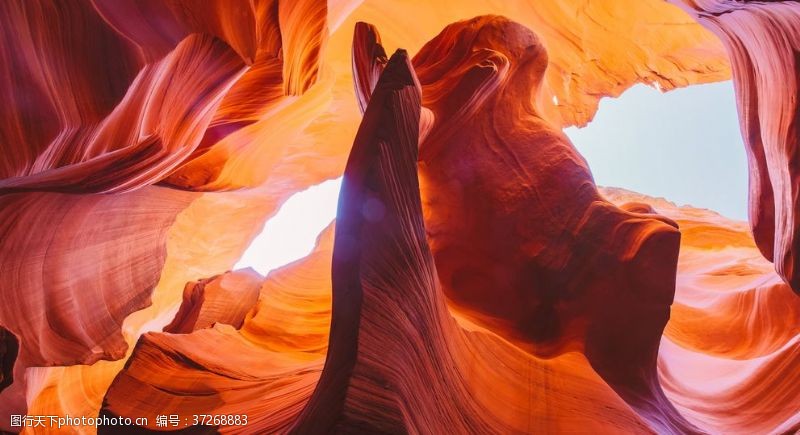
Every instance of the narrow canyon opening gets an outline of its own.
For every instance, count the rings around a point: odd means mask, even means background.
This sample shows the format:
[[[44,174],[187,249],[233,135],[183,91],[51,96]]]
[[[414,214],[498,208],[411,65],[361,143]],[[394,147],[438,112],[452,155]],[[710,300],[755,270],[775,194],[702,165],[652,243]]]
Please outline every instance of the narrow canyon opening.
[[[593,120],[583,128],[570,127],[563,130],[587,161],[597,185],[622,188],[654,197],[662,197],[677,204],[709,209],[735,220],[747,220],[748,175],[745,148],[742,140],[732,81],[695,85],[663,93],[657,87],[638,84],[628,89],[618,98],[606,98],[601,100],[599,109]]]

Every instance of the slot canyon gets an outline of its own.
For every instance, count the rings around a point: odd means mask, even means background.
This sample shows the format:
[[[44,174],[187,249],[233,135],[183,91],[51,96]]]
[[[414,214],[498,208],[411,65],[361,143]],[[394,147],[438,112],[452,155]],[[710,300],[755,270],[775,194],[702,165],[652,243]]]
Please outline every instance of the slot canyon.
[[[793,0],[441,0],[10,0],[0,2],[0,111],[0,431],[25,434],[208,433],[258,434],[291,433],[525,434],[562,433],[755,434],[800,432],[800,3]],[[618,186],[598,186],[582,150],[593,145],[589,134],[577,148],[565,131],[592,123],[602,102],[644,83],[664,92],[730,80],[742,143],[729,143],[747,156],[747,220]],[[314,249],[254,268],[264,254],[246,251],[292,196],[310,188],[339,192],[334,221],[326,224],[333,204],[313,204],[304,213],[315,215]],[[63,416],[106,423],[53,424]],[[276,236],[263,249],[290,250]],[[272,231],[287,232],[289,219]]]

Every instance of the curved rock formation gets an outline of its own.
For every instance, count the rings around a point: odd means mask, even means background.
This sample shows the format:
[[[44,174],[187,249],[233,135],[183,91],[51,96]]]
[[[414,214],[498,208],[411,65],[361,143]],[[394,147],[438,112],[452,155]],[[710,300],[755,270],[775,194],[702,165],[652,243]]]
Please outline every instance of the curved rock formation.
[[[64,2],[38,0],[0,2],[0,91],[4,104],[0,139],[0,430],[15,430],[6,414],[148,417],[144,430],[252,433],[341,431],[483,433],[597,432],[734,433],[790,432],[799,430],[800,309],[796,268],[797,127],[798,9],[796,2],[745,2],[728,0],[512,1],[213,1],[171,0]],[[558,129],[591,121],[599,100],[641,81],[664,89],[726,79],[732,72],[750,160],[752,240],[747,226],[710,213],[622,191],[596,189],[587,164]],[[265,220],[294,192],[341,174],[347,161],[335,241],[330,227],[311,256],[262,278],[249,271],[229,271]],[[196,426],[191,417],[197,413],[247,415],[247,425]],[[179,426],[157,427],[157,414],[181,416]],[[412,61],[403,50],[388,59],[381,40],[416,53]]]
[[[657,83],[660,89],[668,90],[693,84],[724,80],[730,78],[730,66],[723,46],[713,33],[705,29],[675,6],[659,0],[620,0],[612,2],[589,2],[577,0],[519,1],[498,1],[470,0],[429,2],[423,1],[398,2],[375,0],[362,0],[332,36],[329,46],[332,64],[346,58],[344,53],[349,53],[353,26],[359,21],[373,23],[381,28],[382,38],[392,46],[404,47],[411,53],[415,53],[444,27],[454,22],[489,14],[507,16],[537,33],[550,55],[550,65],[543,80],[541,93],[534,97],[543,117],[554,126],[583,125],[592,119],[602,96],[617,96],[636,82]],[[345,63],[339,74],[347,74]]]
[[[535,359],[488,332],[468,332],[460,328],[448,312],[425,233],[416,174],[418,123],[420,114],[420,88],[406,54],[399,50],[389,61],[371,97],[344,175],[333,260],[333,312],[330,347],[320,383],[294,430],[300,434],[327,431],[410,432],[503,433],[525,431],[590,429],[647,432],[647,426],[598,378],[579,354],[564,355],[556,362]],[[592,386],[571,397],[569,387],[548,389],[548,398],[535,393],[551,381],[558,386],[578,381]],[[597,403],[605,403],[606,418],[593,420]],[[565,417],[569,409],[585,409],[581,416]]]
[[[251,134],[230,135],[252,124],[264,125],[288,98],[304,94],[317,79],[320,53],[327,33],[325,2],[260,2],[229,7],[225,1],[207,5],[189,1],[121,3],[101,1],[60,6],[50,2],[10,2],[3,5],[3,26],[6,30],[2,54],[5,69],[1,85],[3,98],[19,109],[4,120],[2,145],[24,144],[23,149],[3,153],[0,191],[42,190],[110,192],[127,191],[163,180],[179,187],[206,190],[259,185],[265,177],[249,178],[239,163],[237,176],[223,167],[242,160],[231,151],[255,148]],[[291,116],[301,121],[295,129],[312,119],[293,109]],[[81,33],[62,39],[62,29],[81,29]],[[215,155],[196,160],[212,150]]]
[[[800,370],[800,300],[761,255],[752,238],[747,223],[731,221],[711,211],[684,206],[678,207],[665,200],[652,198],[619,189],[601,189],[605,197],[615,203],[634,202],[645,204],[679,223],[682,235],[675,300],[659,351],[659,377],[667,395],[686,418],[709,433],[791,433],[800,429],[800,404],[797,400]]]
[[[583,352],[598,372],[632,405],[667,427],[679,428],[684,423],[670,421],[674,416],[655,379],[655,361],[658,344],[672,302],[679,238],[675,224],[666,219],[628,213],[604,201],[595,188],[587,165],[561,132],[549,126],[530,102],[539,87],[547,64],[547,54],[533,32],[504,18],[489,16],[450,25],[413,58],[423,88],[423,103],[435,114],[433,128],[420,148],[420,175],[428,236],[444,291],[457,313],[500,335],[538,356],[551,357],[574,349]]]
[[[184,289],[181,307],[172,322],[162,329],[166,332],[177,334],[184,333],[189,333],[196,330],[209,328],[216,324],[225,324],[230,325],[237,329],[242,326],[246,314],[256,304],[261,284],[262,277],[251,269],[236,272],[228,272],[219,276],[187,284]]]
[[[355,24],[352,53],[352,64],[354,84],[360,110],[363,114],[367,107],[371,95],[388,60],[385,50],[381,44],[380,35],[375,27],[366,23],[360,22]]]
[[[0,205],[3,209],[2,268],[13,291],[3,288],[2,326],[19,333],[21,351],[14,385],[3,392],[2,406],[40,415],[96,415],[105,391],[124,361],[78,366],[101,358],[121,359],[140,333],[165,326],[177,308],[179,289],[187,282],[220,273],[231,267],[261,223],[293,192],[337,174],[339,165],[331,157],[342,155],[310,139],[278,144],[229,136],[251,124],[274,132],[274,125],[283,125],[287,131],[277,141],[300,136],[318,111],[307,110],[309,104],[325,108],[325,85],[316,94],[308,92],[318,82],[321,48],[327,35],[325,3],[265,2],[205,5],[194,2],[82,2],[66,4],[43,2],[9,2],[0,6],[3,34],[0,91],[9,109],[0,124]],[[216,177],[226,160],[215,159],[212,167],[183,167],[212,150],[224,139],[234,140],[251,155],[239,152],[236,169]],[[199,196],[171,189],[147,187],[154,183],[198,190],[217,190],[256,185],[253,192]],[[15,191],[113,192],[115,196],[19,194]],[[197,230],[218,222],[233,226],[226,236]],[[46,225],[41,234],[24,234],[39,225]],[[47,255],[41,260],[49,236],[52,241]],[[41,261],[43,277],[33,273]],[[76,293],[77,286],[88,286],[88,290]],[[48,354],[28,358],[27,352]],[[268,155],[255,160],[251,154]],[[2,428],[11,429],[4,418]]]
[[[229,292],[245,292],[258,282],[260,296],[257,304],[249,309],[242,325],[222,325],[224,317],[231,318],[219,308],[235,306],[239,301],[228,297],[207,299],[192,306],[206,313],[206,322],[180,334],[164,333],[149,333],[142,336],[127,364],[108,389],[104,401],[103,413],[134,418],[148,417],[149,429],[160,429],[156,424],[157,415],[181,415],[180,426],[168,428],[174,430],[194,425],[193,415],[199,414],[247,416],[246,424],[230,425],[224,431],[236,433],[275,433],[292,424],[311,394],[319,376],[327,347],[327,333],[330,320],[330,275],[329,270],[333,231],[329,228],[321,236],[314,251],[309,257],[271,273],[263,284],[256,274],[246,271],[232,272],[209,281],[204,288],[225,286]],[[179,312],[172,324],[182,317]]]
[[[83,11],[84,18],[78,14],[27,10],[13,10],[3,14],[11,27],[27,20],[32,34],[26,42],[33,46],[22,51],[41,52],[41,56],[21,56],[16,53],[4,55],[16,74],[31,82],[21,86],[11,82],[5,83],[12,95],[20,89],[38,88],[50,94],[39,103],[29,102],[25,105],[43,119],[52,105],[52,118],[40,120],[42,130],[54,132],[50,137],[41,141],[40,149],[33,149],[27,162],[19,162],[0,183],[0,190],[33,189],[110,192],[130,190],[153,183],[163,178],[197,147],[223,95],[245,70],[245,64],[223,41],[194,34],[180,41],[166,56],[151,64],[138,63],[134,52],[124,56],[110,51],[135,51],[122,42],[95,13]],[[90,55],[114,58],[131,78],[129,84],[120,79],[108,88],[117,87],[117,95],[111,95],[101,102],[108,107],[110,99],[119,101],[112,110],[93,107],[82,94],[92,95],[92,74],[101,75],[102,57],[89,62],[72,54],[86,50]],[[63,27],[88,29],[87,40],[109,40],[104,51],[83,49],[78,38],[68,39],[74,46],[57,44],[60,26],[45,23],[44,18],[52,16],[64,20]],[[82,81],[87,90],[82,93],[69,79]],[[52,40],[40,51],[33,40]],[[22,9],[34,9],[38,4],[25,2]],[[11,132],[20,131],[12,123],[7,130]],[[7,3],[6,8],[15,9],[15,3]],[[90,66],[100,71],[86,71]],[[199,78],[197,71],[206,72]],[[124,47],[114,47],[114,42]],[[29,144],[25,139],[18,142]]]
[[[93,195],[89,196],[54,193],[24,193],[3,196],[0,205],[0,239],[4,240],[0,254],[0,273],[5,277],[0,284],[4,302],[0,307],[0,323],[17,337],[20,347],[14,370],[14,385],[2,392],[0,404],[4,414],[24,414],[25,368],[32,366],[58,366],[93,363],[101,359],[120,359],[128,347],[120,330],[125,317],[150,304],[150,294],[158,281],[166,256],[166,232],[178,213],[186,207],[195,195],[151,186],[132,193],[111,196]]]
[[[13,383],[13,370],[19,351],[19,342],[15,335],[6,329],[4,328],[0,328],[0,360],[3,366],[0,366],[0,392]]]

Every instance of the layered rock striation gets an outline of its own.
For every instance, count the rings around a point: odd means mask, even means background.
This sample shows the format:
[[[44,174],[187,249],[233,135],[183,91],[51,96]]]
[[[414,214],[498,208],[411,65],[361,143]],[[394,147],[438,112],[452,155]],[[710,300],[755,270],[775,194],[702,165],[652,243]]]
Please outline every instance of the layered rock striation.
[[[0,92],[4,103],[0,133],[0,429],[18,431],[4,415],[146,416],[148,424],[129,430],[246,433],[384,432],[389,433],[548,433],[555,432],[648,433],[781,433],[799,430],[800,316],[796,274],[799,6],[792,1],[670,0],[497,2],[277,1],[63,1],[0,2]],[[591,121],[599,101],[642,81],[666,90],[733,77],[750,170],[750,223],[733,222],[714,213],[616,189],[597,189],[587,163],[559,130]],[[262,225],[292,193],[344,173],[336,225],[325,230],[311,255],[262,277],[251,270],[230,270]],[[191,420],[194,414],[246,416],[207,428]],[[181,417],[178,427],[157,427],[158,414]],[[406,47],[389,57],[384,46]],[[52,431],[27,427],[25,434]]]

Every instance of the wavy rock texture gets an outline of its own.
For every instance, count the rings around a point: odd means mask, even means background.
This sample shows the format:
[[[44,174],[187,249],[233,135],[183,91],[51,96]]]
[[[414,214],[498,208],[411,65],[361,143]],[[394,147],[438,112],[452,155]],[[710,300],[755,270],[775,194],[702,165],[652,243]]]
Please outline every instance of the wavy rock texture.
[[[245,70],[245,63],[222,41],[194,34],[183,39],[163,58],[151,64],[142,64],[120,36],[114,34],[96,13],[89,11],[86,3],[70,12],[28,10],[46,4],[24,3],[5,3],[5,28],[28,26],[30,33],[17,36],[13,53],[4,52],[4,62],[12,68],[5,73],[4,90],[12,101],[35,113],[42,132],[53,131],[36,144],[13,136],[31,115],[18,120],[12,119],[4,130],[11,133],[7,143],[15,139],[31,148],[23,161],[3,162],[8,169],[0,186],[3,190],[36,189],[112,192],[129,190],[156,182],[190,154],[199,142],[223,95]],[[107,94],[99,94],[100,102],[82,101],[83,94],[93,95],[91,82],[97,75],[108,81],[114,80],[101,74],[115,72],[115,68],[121,70],[121,77],[130,76],[130,81],[119,80],[111,85]],[[81,48],[82,38],[70,38],[60,45],[60,26],[87,30],[84,38],[100,45],[101,49]],[[43,93],[41,102],[20,101],[36,91]],[[121,64],[102,70],[104,55]],[[23,83],[17,84],[7,79],[12,76],[23,77]],[[58,18],[60,25],[45,22],[45,18]],[[207,72],[198,78],[197,70]],[[41,55],[21,56],[28,52]],[[44,40],[44,47],[34,43]],[[71,56],[75,52],[88,55]]]
[[[5,195],[0,206],[0,237],[4,241],[0,257],[0,270],[5,278],[0,286],[4,302],[0,309],[0,323],[19,340],[19,351],[14,370],[15,385],[2,392],[3,414],[24,410],[25,400],[19,396],[24,390],[25,368],[32,366],[61,366],[93,363],[101,359],[118,359],[124,356],[127,346],[120,329],[126,316],[148,305],[152,291],[158,281],[166,256],[166,233],[178,213],[187,206],[195,194],[151,187],[133,193],[111,196],[50,193],[32,193]]]
[[[223,426],[219,431],[247,433],[351,431],[480,433],[601,432],[790,432],[800,430],[798,315],[796,264],[796,193],[798,7],[794,2],[737,2],[725,0],[517,1],[209,1],[171,0],[64,2],[42,0],[0,2],[0,94],[4,103],[0,130],[0,414],[148,417],[152,431],[158,414],[249,414],[247,427]],[[710,213],[616,190],[597,192],[587,165],[558,129],[591,121],[601,97],[617,95],[639,81],[666,89],[727,79],[732,75],[750,159],[752,240],[745,225]],[[260,227],[292,193],[342,174],[349,155],[334,244],[331,227],[310,256],[263,278],[249,271],[229,271]],[[415,54],[387,57],[381,39]],[[57,432],[27,427],[26,433]]]
[[[13,370],[19,351],[19,342],[17,337],[5,328],[0,328],[0,341],[1,345],[0,350],[0,357],[2,361],[2,365],[0,368],[1,373],[0,384],[0,392],[13,383]]]
[[[111,385],[104,401],[104,411],[112,415],[149,417],[150,429],[156,429],[156,415],[173,414],[189,417],[194,414],[248,414],[248,425],[237,427],[232,425],[224,432],[243,433],[272,433],[284,429],[293,422],[312,392],[320,373],[327,347],[331,288],[329,270],[333,232],[329,228],[320,238],[314,251],[309,257],[270,274],[264,283],[250,272],[233,272],[212,280],[207,285],[227,286],[230,291],[250,290],[255,282],[259,283],[259,301],[249,310],[242,325],[222,325],[221,317],[212,316],[228,314],[216,309],[218,304],[232,299],[206,299],[199,304],[200,310],[208,312],[206,326],[197,325],[193,330],[180,331],[186,334],[150,333],[143,335],[124,369]]]
[[[182,302],[181,290],[187,282],[192,282],[229,271],[259,229],[257,225],[277,209],[276,201],[285,201],[292,186],[277,185],[270,188],[248,190],[237,192],[203,194],[177,215],[174,223],[167,233],[166,249],[168,254],[161,273],[161,278],[152,293],[151,305],[124,318],[121,330],[130,351],[124,357],[128,357],[139,336],[149,331],[160,331],[172,321]],[[97,415],[100,410],[104,395],[115,377],[125,364],[125,359],[113,361],[100,361],[90,366],[79,365],[63,367],[31,368],[27,369],[29,415]],[[222,234],[215,232],[198,232],[198,221],[211,228],[239,228],[239,231]],[[95,432],[90,428],[83,428],[88,433]]]
[[[647,432],[647,427],[592,370],[580,354],[563,355],[556,362],[541,360],[521,351],[489,332],[469,332],[460,328],[448,312],[431,251],[427,246],[416,174],[418,125],[420,113],[420,88],[406,54],[399,50],[389,61],[371,97],[344,175],[333,260],[333,311],[330,346],[322,377],[295,430],[302,434],[329,430],[379,432],[442,431],[488,433],[586,428],[593,430]],[[570,383],[581,382],[588,387],[571,396]],[[563,418],[578,407],[587,411],[574,419]],[[551,383],[558,386],[548,390],[549,397],[540,396],[542,386]],[[605,411],[606,419],[591,418]]]
[[[36,189],[111,192],[130,190],[168,178],[169,183],[186,188],[206,190],[259,185],[266,177],[251,174],[264,159],[241,163],[261,148],[253,130],[278,129],[282,121],[273,112],[284,107],[295,121],[284,127],[296,134],[314,116],[302,116],[292,103],[317,81],[320,53],[327,33],[325,3],[313,2],[239,2],[232,8],[222,1],[207,5],[191,1],[159,2],[101,2],[94,3],[7,2],[3,6],[4,34],[2,91],[5,99],[21,110],[10,113],[2,126],[4,146],[24,143],[26,148],[3,154],[1,190]],[[63,39],[62,29],[82,29],[79,33]]]
[[[554,126],[583,125],[592,119],[602,96],[616,96],[635,83],[657,83],[661,89],[667,90],[692,84],[730,79],[730,66],[723,46],[713,33],[704,29],[677,7],[658,0],[622,0],[611,2],[572,0],[530,1],[521,0],[499,1],[492,0],[442,1],[433,3],[424,1],[389,2],[378,0],[363,0],[350,14],[333,34],[329,46],[329,64],[343,77],[347,75],[352,29],[359,20],[380,26],[383,40],[391,46],[403,47],[414,54],[444,27],[454,22],[489,14],[506,16],[535,31],[550,55],[550,65],[542,83],[542,91],[535,98],[544,118]]]
[[[229,272],[219,276],[187,284],[184,289],[182,303],[172,322],[164,328],[164,332],[179,334],[211,327],[215,324],[225,324],[230,325],[237,329],[242,326],[246,313],[257,303],[262,277],[250,268],[243,271]]]
[[[732,221],[708,210],[676,206],[670,202],[618,189],[605,188],[601,191],[611,202],[622,203],[633,201],[646,204],[657,212],[675,220],[680,226],[682,235],[675,300],[659,351],[659,375],[667,395],[680,412],[699,427],[711,433],[792,433],[800,429],[800,404],[797,400],[800,367],[800,301],[761,255],[752,238],[747,223]]]

